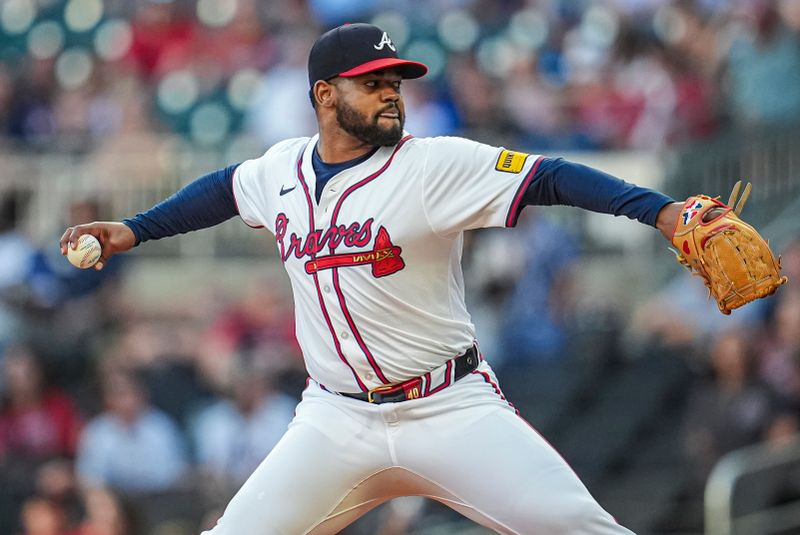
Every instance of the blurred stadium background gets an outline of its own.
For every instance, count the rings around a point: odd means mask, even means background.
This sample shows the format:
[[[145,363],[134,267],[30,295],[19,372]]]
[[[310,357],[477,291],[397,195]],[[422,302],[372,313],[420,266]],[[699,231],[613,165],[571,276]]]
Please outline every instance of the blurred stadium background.
[[[744,212],[781,252],[790,283],[776,295],[724,317],[707,301],[703,285],[680,269],[657,232],[637,224],[568,208],[529,208],[517,229],[470,234],[465,254],[469,298],[484,353],[494,365],[510,400],[561,451],[605,508],[637,533],[800,533],[800,456],[797,436],[800,413],[800,12],[799,0],[146,0],[0,0],[0,533],[34,535],[194,535],[214,520],[230,496],[282,433],[305,381],[293,333],[291,300],[271,236],[235,220],[203,232],[144,245],[99,273],[74,270],[59,256],[57,241],[66,225],[97,219],[119,219],[145,209],[201,174],[261,154],[273,141],[315,132],[305,69],[307,51],[319,32],[345,21],[372,21],[388,30],[404,54],[431,65],[429,77],[404,85],[409,130],[416,135],[462,135],[492,144],[579,160],[679,198],[699,192],[726,197],[737,178],[754,182],[754,193]],[[346,534],[418,535],[487,533],[443,507],[411,498],[393,502],[360,520]]]

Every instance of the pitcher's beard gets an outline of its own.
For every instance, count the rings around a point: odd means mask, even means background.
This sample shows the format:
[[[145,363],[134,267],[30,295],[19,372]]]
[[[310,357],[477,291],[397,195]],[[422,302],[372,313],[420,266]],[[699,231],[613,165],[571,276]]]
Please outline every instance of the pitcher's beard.
[[[381,118],[377,114],[374,120],[370,122],[365,115],[359,112],[344,102],[339,101],[336,108],[336,115],[339,126],[345,131],[364,143],[373,146],[394,146],[402,139],[404,122],[404,116],[400,113],[398,121],[391,121],[395,124],[390,127],[381,127],[378,122]]]

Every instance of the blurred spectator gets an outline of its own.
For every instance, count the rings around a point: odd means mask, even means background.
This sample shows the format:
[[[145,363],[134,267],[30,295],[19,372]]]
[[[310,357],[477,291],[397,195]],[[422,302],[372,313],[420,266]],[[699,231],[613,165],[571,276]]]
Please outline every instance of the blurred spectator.
[[[667,46],[667,53],[675,60],[680,60],[688,71],[711,83],[717,76],[723,58],[725,41],[723,37],[727,11],[730,7],[727,1],[711,0],[719,5],[710,7],[694,0],[677,0],[661,7],[655,14],[654,29]]]
[[[613,84],[613,93],[609,121],[605,124],[608,130],[616,133],[617,138],[613,141],[612,146],[623,146],[642,149],[660,149],[665,145],[672,128],[677,101],[677,96],[674,83],[664,63],[663,51],[658,43],[653,42],[637,29],[628,28],[620,36],[617,48],[615,61],[611,71],[611,80]]]
[[[698,139],[709,138],[716,132],[719,125],[720,105],[716,100],[715,88],[713,82],[706,78],[700,70],[693,69],[682,55],[678,55],[675,51],[665,51],[665,65],[673,79],[675,95],[674,117],[669,120],[670,127],[666,133],[666,142],[671,143],[683,143]]]
[[[7,348],[3,369],[6,388],[3,405],[0,415],[0,459],[15,460],[43,461],[53,457],[73,456],[75,450],[81,423],[70,399],[59,389],[48,386],[40,363],[29,347],[19,345]]]
[[[312,18],[307,1],[287,0],[273,0],[268,3],[258,1],[257,4],[259,8],[261,17],[264,21],[265,25],[271,28],[307,28]]]
[[[783,274],[788,277],[789,281],[800,281],[800,236],[796,236],[784,247],[780,254],[782,270]],[[781,300],[790,298],[794,296],[800,296],[800,284],[793,283],[785,285],[781,287],[781,292],[776,294],[773,302],[777,302]]]
[[[457,126],[457,118],[451,102],[447,99],[437,95],[434,87],[420,80],[419,83],[403,85],[403,95],[406,108],[406,129],[414,135],[420,137],[451,135],[455,132]]]
[[[501,86],[488,77],[472,57],[454,57],[447,65],[447,75],[453,101],[458,112],[459,123],[461,127],[459,134],[478,140],[492,140],[496,144],[513,145],[513,125],[509,123],[508,115],[501,105]]]
[[[22,63],[21,70],[9,108],[10,112],[8,123],[8,134],[12,137],[29,144],[33,147],[43,148],[53,144],[56,134],[57,127],[52,107],[53,99],[59,88],[54,76],[54,62],[50,60],[29,58]]]
[[[769,333],[765,340],[760,344],[759,354],[760,358],[760,373],[763,380],[777,391],[788,405],[792,407],[800,413],[800,294],[793,292],[783,297],[778,303],[774,313],[774,318],[770,325]]]
[[[542,216],[540,212],[529,207],[523,215],[519,224],[522,253],[521,271],[505,309],[501,328],[502,354],[505,360],[500,366],[524,365],[537,361],[544,361],[562,358],[574,312],[574,276],[573,271],[579,255],[578,244],[575,237],[564,227]]]
[[[260,279],[252,284],[242,298],[221,312],[212,326],[211,335],[227,352],[247,350],[265,344],[277,347],[288,346],[293,349],[297,345],[294,334],[294,318],[286,314],[287,307],[284,297],[271,281]]]
[[[75,535],[139,535],[140,531],[136,529],[137,525],[131,511],[121,502],[119,498],[108,489],[98,488],[86,489],[84,500],[86,512],[85,517],[76,531]]]
[[[242,483],[264,459],[285,432],[294,415],[294,411],[297,401],[274,390],[271,383],[274,379],[261,364],[233,364],[231,391],[229,395],[199,412],[193,420],[192,433],[197,459],[201,468],[215,478],[238,485]]]
[[[27,298],[26,285],[36,257],[36,249],[32,242],[17,228],[17,223],[20,216],[19,212],[21,195],[12,189],[0,194],[0,257],[4,258],[0,266],[0,347],[11,340],[20,327],[19,307]]]
[[[186,471],[187,457],[181,434],[175,423],[166,415],[149,404],[144,386],[134,374],[110,369],[102,378],[103,399],[106,411],[89,421],[80,439],[76,464],[76,469],[81,482],[87,486],[108,486],[116,490],[128,492],[150,492],[166,490],[178,484]]]
[[[64,459],[54,459],[41,464],[35,475],[35,491],[36,495],[53,503],[60,507],[68,524],[76,526],[84,512],[83,500],[79,492],[72,462]]]
[[[515,81],[504,88],[503,104],[512,122],[521,130],[546,136],[551,133],[559,135],[556,131],[558,124],[557,116],[565,104],[563,100],[564,94],[555,86],[544,80],[536,68],[536,63],[527,58],[520,58],[514,63],[511,74]]]
[[[784,22],[791,31],[800,31],[800,4],[794,0],[777,0],[777,7]]]
[[[685,446],[687,454],[692,463],[697,484],[701,486],[715,462],[724,454],[764,439],[772,421],[779,414],[779,406],[773,391],[758,379],[756,357],[749,341],[753,334],[745,330],[723,332],[715,338],[710,350],[710,361],[712,375],[708,380],[698,383],[693,389],[686,412]]]
[[[211,394],[196,364],[198,346],[203,338],[202,323],[185,317],[186,312],[178,310],[168,313],[162,313],[156,318],[129,318],[123,323],[114,339],[101,359],[104,367],[120,367],[136,375],[147,384],[148,397],[152,404],[167,414],[182,427],[186,424],[189,414],[208,400]]]
[[[77,535],[76,532],[67,529],[67,523],[64,512],[59,505],[45,498],[38,497],[34,497],[27,500],[23,505],[21,514],[21,518],[23,529],[22,535]]]
[[[170,143],[157,133],[160,127],[152,114],[150,88],[144,81],[130,74],[116,72],[113,82],[107,90],[106,96],[113,113],[117,115],[118,127],[96,140],[96,147],[86,158],[87,173],[95,177],[97,186],[106,185],[110,187],[128,184],[134,181],[141,183],[159,183],[166,175],[164,161],[159,156]],[[120,153],[131,157],[120,158]]]
[[[465,235],[464,255],[465,283],[467,287],[465,294],[471,314],[471,320],[475,326],[482,353],[490,358],[493,366],[499,365],[503,357],[500,336],[501,323],[508,298],[524,266],[518,240],[514,239],[519,231],[515,229],[481,229]]]
[[[314,135],[317,129],[315,115],[308,95],[309,87],[307,69],[308,52],[316,36],[315,32],[288,32],[280,42],[279,48],[280,60],[266,71],[254,93],[246,119],[247,128],[267,147],[281,140],[294,137]]]
[[[728,54],[728,69],[731,96],[735,117],[745,124],[760,123],[791,123],[800,119],[800,30],[787,26],[776,7],[775,2],[770,0],[746,0],[735,13],[741,18],[742,26],[736,33]]]
[[[181,66],[188,60],[191,52],[191,44],[194,34],[194,25],[180,2],[146,0],[138,3],[131,23],[132,39],[129,51],[129,60],[145,79],[152,79],[164,73]]]
[[[785,447],[791,444],[795,440],[800,432],[800,416],[797,411],[783,410],[772,420],[765,437],[774,447]]]
[[[236,0],[235,5],[235,12],[230,15],[230,22],[221,26],[206,21],[206,27],[198,27],[195,31],[195,49],[192,55],[192,67],[195,72],[205,74],[208,68],[222,70],[225,77],[230,77],[245,68],[266,69],[275,61],[276,49],[283,39],[275,39],[267,32],[258,11],[259,7],[257,0]],[[198,56],[202,56],[202,62],[197,61]],[[225,46],[218,45],[225,42]],[[200,69],[203,65],[207,69]]]
[[[522,146],[534,147],[539,152],[559,150],[587,150],[597,148],[596,142],[583,127],[576,117],[577,107],[574,102],[577,91],[573,88],[561,88],[550,82],[537,69],[537,63],[524,58],[515,63],[510,75],[514,82],[505,86],[503,97],[503,107],[510,120],[520,132]]]
[[[738,309],[731,315],[720,314],[716,301],[709,298],[708,291],[700,277],[688,275],[683,271],[678,274],[660,290],[648,298],[634,310],[633,317],[626,335],[626,341],[632,346],[640,346],[635,352],[659,350],[674,350],[679,353],[697,347],[701,347],[717,333],[742,328],[757,326],[764,322],[765,312],[772,298],[758,300]],[[690,367],[695,367],[696,363],[689,362]]]
[[[211,325],[200,347],[197,364],[201,374],[209,385],[221,391],[227,390],[231,361],[240,354],[246,354],[267,367],[280,373],[303,372],[303,383],[305,376],[301,354],[294,333],[294,320],[284,296],[270,280],[258,279],[248,288],[243,297],[220,310]]]

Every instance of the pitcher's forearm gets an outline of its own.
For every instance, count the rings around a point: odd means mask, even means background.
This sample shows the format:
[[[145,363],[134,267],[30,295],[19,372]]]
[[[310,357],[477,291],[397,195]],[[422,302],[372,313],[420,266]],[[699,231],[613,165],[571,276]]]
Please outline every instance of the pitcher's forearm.
[[[233,174],[238,164],[236,164],[201,177],[186,186],[165,200],[148,210],[123,221],[131,230],[135,236],[135,243],[158,239],[214,226],[239,214],[233,193],[232,184]]]

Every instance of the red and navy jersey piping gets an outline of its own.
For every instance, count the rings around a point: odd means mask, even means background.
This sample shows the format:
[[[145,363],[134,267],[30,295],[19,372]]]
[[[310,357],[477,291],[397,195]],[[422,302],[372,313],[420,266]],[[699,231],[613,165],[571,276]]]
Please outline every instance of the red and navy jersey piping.
[[[326,308],[324,302],[317,274],[313,273],[312,275],[316,290],[319,304],[325,320],[332,337],[337,353],[341,359],[351,371],[356,382],[361,391],[367,391],[368,389],[353,367],[345,357]],[[309,216],[309,233],[315,229],[314,212],[314,207],[306,180],[302,171],[303,156],[301,154],[298,160],[296,169],[298,177],[306,198]],[[312,260],[316,257],[316,253],[311,252],[311,256]]]
[[[541,155],[534,163],[529,172],[522,181],[515,194],[507,215],[505,225],[507,227],[512,227],[516,226],[519,216],[524,205],[522,203],[522,199],[531,182],[534,178],[539,165],[543,159]]]
[[[354,336],[356,341],[379,380],[384,384],[389,384],[390,382],[387,378],[364,341],[357,327],[347,306],[346,301],[339,282],[338,268],[332,268],[333,286],[336,293],[345,318]],[[342,193],[337,202],[332,213],[331,222],[332,227],[336,226],[339,213],[344,201],[351,193],[372,181],[378,177],[386,171],[392,162],[395,156],[401,148],[412,136],[409,135],[403,138],[396,146],[386,163],[377,171],[349,187]],[[332,243],[329,248],[331,255],[335,254],[335,247]]]

